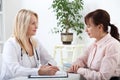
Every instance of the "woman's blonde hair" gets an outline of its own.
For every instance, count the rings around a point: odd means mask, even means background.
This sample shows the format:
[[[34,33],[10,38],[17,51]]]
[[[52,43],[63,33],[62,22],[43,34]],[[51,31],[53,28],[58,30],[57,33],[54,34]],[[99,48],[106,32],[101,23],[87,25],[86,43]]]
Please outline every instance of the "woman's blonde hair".
[[[25,51],[28,47],[26,43],[27,41],[27,32],[29,25],[31,17],[31,15],[35,15],[38,21],[38,17],[37,13],[34,12],[30,10],[22,9],[18,12],[18,13],[15,20],[14,29],[13,34],[17,41],[20,45],[23,50]],[[33,46],[36,47],[36,41],[31,37],[30,39]]]

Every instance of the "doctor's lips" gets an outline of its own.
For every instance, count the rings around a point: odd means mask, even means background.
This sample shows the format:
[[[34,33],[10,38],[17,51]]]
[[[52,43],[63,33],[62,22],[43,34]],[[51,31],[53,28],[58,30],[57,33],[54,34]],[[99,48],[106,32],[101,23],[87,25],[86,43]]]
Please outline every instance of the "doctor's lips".
[[[36,32],[36,30],[32,30],[35,32]]]

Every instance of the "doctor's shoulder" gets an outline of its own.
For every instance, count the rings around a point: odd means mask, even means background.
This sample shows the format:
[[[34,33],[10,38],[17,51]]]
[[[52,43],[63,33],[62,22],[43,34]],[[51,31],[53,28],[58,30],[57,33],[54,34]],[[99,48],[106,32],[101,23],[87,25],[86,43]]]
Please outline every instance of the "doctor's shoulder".
[[[9,44],[7,43],[11,44],[18,45],[18,43],[16,39],[14,38],[16,37],[11,37],[4,43]]]
[[[18,48],[16,49],[20,48],[20,46],[16,39],[14,38],[16,37],[10,37],[5,43],[4,47],[9,47],[7,48],[11,47]]]

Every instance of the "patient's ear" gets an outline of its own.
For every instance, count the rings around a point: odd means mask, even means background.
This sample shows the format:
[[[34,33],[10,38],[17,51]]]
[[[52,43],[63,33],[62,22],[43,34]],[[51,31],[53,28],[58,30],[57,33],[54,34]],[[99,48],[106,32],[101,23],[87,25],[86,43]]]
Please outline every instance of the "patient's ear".
[[[97,26],[101,32],[102,31],[104,30],[103,26],[104,28],[103,24],[100,24]]]
[[[103,24],[100,24],[98,25],[99,29],[100,29],[104,27]]]

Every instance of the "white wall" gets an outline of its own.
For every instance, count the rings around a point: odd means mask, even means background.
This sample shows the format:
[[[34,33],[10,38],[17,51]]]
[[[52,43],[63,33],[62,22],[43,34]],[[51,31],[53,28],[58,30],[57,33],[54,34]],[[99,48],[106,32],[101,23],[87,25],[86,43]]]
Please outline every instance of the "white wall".
[[[7,40],[10,36],[12,33],[12,31],[13,21],[16,14],[21,7],[21,1],[19,0],[3,0],[4,2],[4,7],[3,5],[4,10],[4,14],[5,18],[4,17],[5,22],[4,20],[5,24],[5,40]]]
[[[39,27],[37,33],[37,35],[36,35],[38,38],[50,53],[54,52],[53,51],[53,48],[55,44],[61,43],[60,39],[60,35],[56,34],[52,34],[50,31],[52,27],[56,26],[56,18],[54,13],[52,13],[52,9],[47,9],[50,8],[52,1],[53,0],[42,0],[44,1],[38,0],[5,0],[6,2],[5,7],[6,5],[5,15],[6,13],[6,19],[5,24],[7,29],[8,29],[6,33],[7,36],[6,37],[10,36],[11,31],[11,27],[13,19],[19,9],[22,8],[30,9],[38,13],[39,17]],[[84,0],[84,9],[83,14],[85,15],[89,12],[94,10],[98,8],[101,8],[106,10],[110,13],[111,17],[111,23],[112,23],[119,27],[120,30],[120,12],[119,8],[120,0]],[[83,40],[80,40],[76,37],[74,37],[73,45],[74,44],[83,43],[88,45],[89,44],[94,40],[89,39],[89,38],[85,32],[83,35]]]

